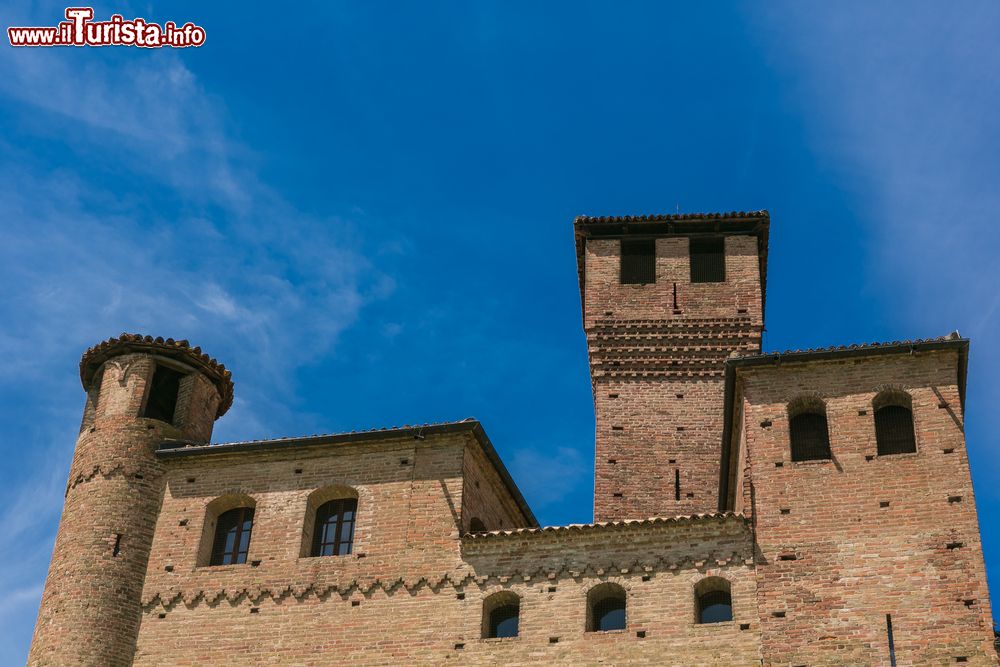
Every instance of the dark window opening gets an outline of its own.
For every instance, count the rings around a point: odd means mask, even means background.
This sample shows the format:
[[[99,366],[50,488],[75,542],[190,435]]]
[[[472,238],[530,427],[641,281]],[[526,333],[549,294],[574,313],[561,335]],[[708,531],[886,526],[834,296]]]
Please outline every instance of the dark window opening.
[[[473,533],[477,533],[488,532],[484,522],[477,517],[473,517],[470,521],[469,528],[469,532]]]
[[[791,417],[790,424],[791,454],[794,461],[822,460],[831,458],[827,419],[825,415],[820,413],[802,413]]]
[[[348,555],[352,552],[354,527],[356,516],[357,500],[353,498],[343,498],[330,501],[317,508],[315,525],[313,535],[312,556],[333,556]]]
[[[874,414],[878,455],[886,455],[916,452],[912,412],[909,408],[896,405],[889,405],[877,409]]]
[[[588,631],[600,632],[626,629],[626,593],[624,589],[614,584],[604,584],[593,590],[589,596]]]
[[[158,365],[154,371],[148,395],[144,417],[169,423],[173,422],[178,395],[180,382],[183,377],[182,373],[167,367]]]
[[[210,561],[210,565],[242,564],[246,562],[253,524],[254,508],[250,507],[240,507],[225,512],[218,517],[217,522]]]
[[[520,598],[512,592],[506,591],[492,594],[484,600],[483,609],[482,638],[504,638],[517,637],[519,632],[519,616]]]
[[[690,241],[690,279],[692,283],[725,282],[725,263],[724,238],[704,239],[692,239]]]
[[[698,622],[702,624],[732,621],[733,619],[731,597],[729,591],[714,590],[702,594],[698,599]]]
[[[630,240],[622,239],[620,254],[620,283],[625,284],[644,284],[655,283],[656,270],[655,253],[655,240],[651,239],[645,240]]]
[[[490,613],[489,622],[489,638],[506,638],[518,636],[519,610],[519,604],[506,604],[493,609]]]

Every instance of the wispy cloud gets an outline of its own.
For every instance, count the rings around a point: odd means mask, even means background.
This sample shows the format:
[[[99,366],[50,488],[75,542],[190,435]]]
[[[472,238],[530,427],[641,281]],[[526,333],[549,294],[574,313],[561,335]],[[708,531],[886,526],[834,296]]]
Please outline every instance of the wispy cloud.
[[[998,473],[1000,414],[993,408],[1000,399],[996,370],[1000,369],[1000,298],[996,287],[1000,274],[1000,226],[995,221],[1000,205],[1000,159],[995,150],[1000,141],[1000,53],[995,44],[1000,28],[1000,3],[971,1],[959,5],[919,2],[889,12],[884,4],[859,2],[828,4],[774,4],[752,18],[765,51],[788,82],[786,100],[807,122],[814,150],[856,195],[853,208],[868,231],[871,290],[880,294],[890,320],[904,325],[891,335],[901,337],[940,335],[956,328],[972,339],[966,431],[981,511],[1000,503],[1000,493],[992,481]],[[1000,532],[985,518],[982,525],[988,561],[1000,546]]]
[[[353,324],[366,303],[389,296],[395,287],[392,278],[379,272],[364,256],[352,218],[306,215],[264,183],[254,167],[253,151],[231,134],[224,105],[209,94],[179,58],[165,51],[140,60],[66,58],[66,53],[32,51],[8,53],[0,63],[0,101],[21,131],[0,143],[0,281],[8,287],[0,301],[0,357],[0,396],[69,408],[54,412],[43,432],[9,414],[4,447],[35,447],[4,473],[0,526],[0,555],[8,565],[0,576],[0,619],[0,662],[22,662],[45,574],[79,415],[80,390],[70,371],[84,348],[123,330],[189,339],[231,366],[240,388],[235,406],[215,434],[222,438],[255,437],[307,428],[282,406],[295,402],[295,370],[329,352],[342,331]],[[37,149],[53,146],[73,159],[63,161]]]

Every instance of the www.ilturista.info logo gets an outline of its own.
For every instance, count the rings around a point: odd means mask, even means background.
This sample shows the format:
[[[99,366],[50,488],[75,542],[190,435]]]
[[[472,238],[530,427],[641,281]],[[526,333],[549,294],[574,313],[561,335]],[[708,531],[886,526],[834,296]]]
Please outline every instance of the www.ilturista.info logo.
[[[7,31],[11,46],[20,47],[87,46],[134,46],[146,48],[171,47],[180,48],[202,46],[206,37],[205,29],[189,22],[179,27],[171,20],[162,25],[147,22],[141,18],[126,20],[119,14],[112,15],[108,21],[92,21],[95,12],[89,7],[70,7],[65,10],[66,21],[61,21],[56,27],[9,27]]]

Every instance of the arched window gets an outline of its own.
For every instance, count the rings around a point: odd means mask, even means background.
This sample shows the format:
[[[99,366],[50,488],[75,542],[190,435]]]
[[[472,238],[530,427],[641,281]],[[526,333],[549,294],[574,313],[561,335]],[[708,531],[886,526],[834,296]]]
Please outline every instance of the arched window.
[[[352,552],[357,501],[355,498],[339,498],[325,503],[316,510],[316,514],[311,553],[312,556],[332,556],[347,555]]]
[[[480,518],[476,517],[472,517],[470,521],[469,528],[469,533],[473,533],[488,532],[484,522]]]
[[[484,600],[483,609],[483,638],[507,638],[519,636],[519,608],[520,598],[514,593],[505,591],[491,595]]]
[[[875,427],[878,455],[886,455],[916,452],[916,448],[912,410],[912,400],[909,394],[901,390],[888,390],[878,395],[873,401]]]
[[[822,460],[832,458],[831,452],[825,406],[821,400],[816,398],[798,400],[789,405],[789,412],[790,418],[789,425],[791,448],[791,456],[793,461]]]
[[[359,497],[356,489],[343,485],[332,485],[313,490],[306,499],[302,534],[299,554],[302,558],[329,556],[342,556],[354,553],[358,532],[358,515]]]
[[[733,614],[731,596],[731,590],[729,581],[721,577],[710,577],[700,581],[695,587],[696,605],[696,623],[703,624],[733,621]]]
[[[246,562],[252,530],[255,511],[253,507],[237,507],[224,512],[217,517],[209,565],[218,565],[241,564]]]
[[[608,582],[594,587],[588,592],[587,601],[588,605],[587,622],[587,631],[598,632],[616,630],[624,630],[626,626],[626,590],[619,585]]]

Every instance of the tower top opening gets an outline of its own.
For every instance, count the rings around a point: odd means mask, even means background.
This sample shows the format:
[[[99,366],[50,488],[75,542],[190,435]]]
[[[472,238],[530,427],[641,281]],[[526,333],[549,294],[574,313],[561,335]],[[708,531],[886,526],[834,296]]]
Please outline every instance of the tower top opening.
[[[221,400],[217,412],[217,418],[226,413],[233,403],[234,387],[230,371],[222,364],[201,351],[201,347],[191,347],[188,341],[137,334],[122,333],[118,336],[102,342],[88,349],[81,358],[80,367],[81,381],[85,390],[89,390],[100,367],[111,358],[127,354],[148,354],[167,358],[189,367],[202,374],[216,386]]]

